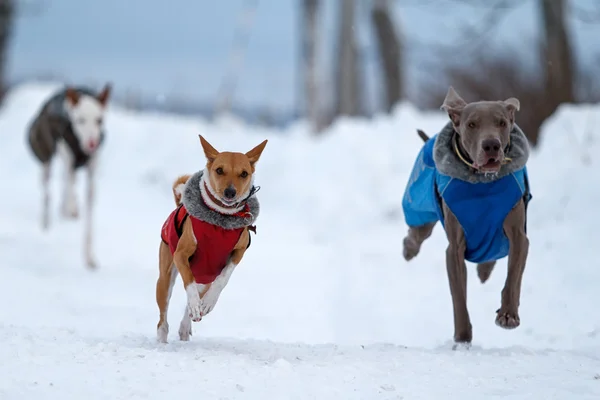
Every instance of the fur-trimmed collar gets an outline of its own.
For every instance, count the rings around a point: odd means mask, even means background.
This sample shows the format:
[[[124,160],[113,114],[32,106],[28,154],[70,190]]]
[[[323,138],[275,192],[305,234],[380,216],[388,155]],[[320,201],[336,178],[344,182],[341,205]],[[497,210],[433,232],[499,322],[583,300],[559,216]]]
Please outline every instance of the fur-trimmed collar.
[[[508,152],[505,156],[513,160],[503,165],[498,173],[476,173],[457,156],[452,145],[452,139],[455,132],[451,122],[448,123],[437,136],[434,144],[433,157],[437,170],[442,174],[472,183],[486,183],[499,179],[523,168],[527,163],[530,152],[528,140],[520,128],[515,124],[513,129],[510,134],[510,148]]]
[[[198,219],[225,229],[238,229],[252,225],[256,220],[260,211],[260,206],[257,198],[254,194],[246,202],[249,210],[241,216],[239,212],[233,215],[222,214],[209,208],[203,200],[201,188],[203,184],[202,178],[204,171],[199,171],[190,177],[185,186],[182,198],[182,203],[190,215]]]

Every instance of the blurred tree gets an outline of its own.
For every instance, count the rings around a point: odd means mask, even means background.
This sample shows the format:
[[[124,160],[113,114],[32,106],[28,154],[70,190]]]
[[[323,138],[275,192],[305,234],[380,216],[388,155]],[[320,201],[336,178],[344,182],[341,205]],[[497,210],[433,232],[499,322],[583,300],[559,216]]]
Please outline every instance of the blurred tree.
[[[337,49],[338,53],[336,69],[336,97],[335,116],[357,116],[361,114],[361,103],[359,63],[357,44],[354,28],[355,22],[355,0],[339,0],[340,10],[338,16],[340,22]]]
[[[301,67],[303,79],[303,98],[305,115],[311,126],[311,130],[315,133],[321,130],[319,110],[318,71],[318,57],[319,31],[318,26],[319,4],[319,0],[302,0],[301,39],[302,39],[301,60]]]
[[[566,12],[567,0],[539,0],[540,11],[542,18],[544,43],[545,67],[545,84],[546,94],[551,97],[554,108],[564,102],[572,102],[575,100],[574,93],[574,74],[572,50],[572,46],[566,24],[567,17]]]
[[[395,104],[401,99],[403,90],[402,73],[402,53],[400,40],[396,32],[394,22],[391,16],[389,0],[373,0],[371,15],[374,30],[378,46],[381,70],[381,74],[385,82],[385,106],[387,111],[390,112]]]
[[[15,13],[15,5],[13,0],[0,0],[0,103],[4,100],[8,87],[6,73],[7,58],[10,40],[11,37]]]

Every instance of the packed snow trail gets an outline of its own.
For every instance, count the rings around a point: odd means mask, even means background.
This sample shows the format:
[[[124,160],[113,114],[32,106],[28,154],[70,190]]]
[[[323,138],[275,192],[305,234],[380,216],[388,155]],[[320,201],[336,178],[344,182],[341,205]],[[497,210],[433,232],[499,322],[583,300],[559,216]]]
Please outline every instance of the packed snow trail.
[[[82,221],[63,220],[58,214],[63,170],[57,163],[52,170],[52,230],[40,232],[40,171],[25,145],[25,128],[34,112],[56,86],[22,85],[9,95],[0,116],[0,241],[2,281],[0,319],[0,399],[128,399],[199,395],[203,398],[344,399],[437,399],[441,398],[582,399],[600,398],[600,327],[596,233],[600,217],[600,180],[597,160],[590,156],[600,147],[600,134],[589,130],[590,118],[600,118],[598,107],[563,108],[544,126],[542,144],[529,166],[533,197],[528,218],[530,253],[524,277],[518,330],[506,331],[495,326],[494,319],[506,273],[505,261],[499,263],[489,282],[481,286],[469,264],[469,309],[474,328],[474,347],[469,351],[451,352],[452,311],[444,260],[446,240],[439,225],[416,259],[407,264],[401,257],[401,242],[406,230],[399,201],[421,141],[414,130],[418,127],[432,135],[447,119],[440,113],[421,114],[405,104],[392,117],[366,121],[341,120],[324,136],[312,139],[301,123],[282,132],[247,127],[230,117],[211,124],[199,120],[111,109],[98,177],[95,239],[99,269],[93,273],[84,268],[81,245]],[[197,171],[205,163],[197,135],[201,133],[219,150],[246,151],[266,138],[270,140],[256,169],[261,211],[252,245],[211,314],[195,325],[191,342],[179,343],[176,332],[186,303],[180,279],[176,284],[169,313],[170,343],[162,346],[154,342],[158,311],[154,299],[160,226],[173,207],[170,183],[179,174]],[[80,174],[78,192],[81,200],[85,182]]]

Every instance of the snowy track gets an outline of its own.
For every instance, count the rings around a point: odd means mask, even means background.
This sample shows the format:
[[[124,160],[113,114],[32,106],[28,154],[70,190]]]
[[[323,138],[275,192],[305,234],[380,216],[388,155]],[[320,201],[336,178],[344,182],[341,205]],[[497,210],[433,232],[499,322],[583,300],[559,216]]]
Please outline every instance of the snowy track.
[[[406,231],[399,202],[419,142],[416,126],[431,134],[446,121],[440,113],[421,115],[404,105],[394,117],[368,123],[342,121],[327,135],[315,141],[296,126],[284,135],[248,127],[227,119],[214,124],[157,115],[133,114],[115,108],[108,117],[108,136],[100,164],[96,218],[96,249],[99,271],[86,271],[81,256],[81,221],[64,221],[58,216],[62,167],[53,168],[52,227],[46,234],[39,230],[40,201],[39,170],[24,144],[24,126],[52,87],[28,85],[11,94],[0,116],[0,243],[2,287],[0,299],[0,400],[208,398],[212,399],[600,399],[600,295],[596,243],[600,198],[597,160],[590,156],[600,144],[600,134],[587,130],[588,115],[600,115],[597,108],[564,109],[544,129],[544,143],[529,165],[533,195],[528,224],[531,246],[523,283],[520,328],[508,332],[495,326],[494,319],[506,273],[506,261],[499,262],[489,282],[481,286],[469,264],[468,303],[474,330],[474,347],[469,351],[451,351],[452,311],[444,261],[445,237],[439,226],[416,259],[407,264],[401,257],[401,240]],[[185,305],[180,280],[176,283],[169,316],[169,345],[154,342],[158,311],[154,299],[160,226],[173,207],[170,186],[175,175],[196,171],[204,162],[197,135],[203,133],[218,149],[245,151],[269,137],[257,174],[262,211],[251,247],[214,309],[195,329],[191,342],[179,343],[176,331]]]

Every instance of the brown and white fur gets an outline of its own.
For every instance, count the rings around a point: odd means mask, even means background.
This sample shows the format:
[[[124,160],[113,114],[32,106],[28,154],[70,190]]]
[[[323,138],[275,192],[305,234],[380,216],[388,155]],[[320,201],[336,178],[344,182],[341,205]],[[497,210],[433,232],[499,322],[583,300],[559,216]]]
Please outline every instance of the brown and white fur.
[[[50,195],[49,191],[51,164],[57,154],[65,165],[64,188],[61,211],[65,218],[77,218],[80,214],[75,196],[76,170],[81,167],[85,167],[87,178],[86,214],[84,236],[84,254],[86,265],[90,268],[97,267],[92,246],[92,210],[95,194],[95,173],[97,165],[97,151],[102,143],[104,118],[112,86],[108,83],[98,95],[86,89],[71,87],[67,87],[56,93],[45,103],[32,122],[28,131],[28,145],[42,166],[42,189],[43,193],[41,225],[43,230],[48,230],[50,225],[50,217],[49,213]]]
[[[179,338],[183,341],[188,341],[192,332],[191,323],[199,321],[214,309],[221,293],[227,284],[237,265],[241,262],[249,242],[249,231],[245,229],[230,255],[229,262],[213,282],[205,285],[196,283],[189,264],[189,258],[196,251],[197,243],[189,217],[183,224],[182,233],[175,251],[172,256],[167,244],[161,242],[159,250],[159,275],[156,286],[156,299],[159,310],[159,321],[157,325],[157,341],[167,343],[169,328],[167,317],[170,298],[177,275],[181,275],[187,298],[187,305],[179,329]],[[220,213],[233,215],[241,209],[231,206],[245,199],[252,190],[256,163],[259,159],[267,143],[267,139],[247,153],[231,152],[219,152],[200,135],[200,140],[207,162],[202,177],[214,198],[218,199],[220,204],[216,204],[203,190],[201,191],[202,201]],[[181,204],[186,184],[190,181],[191,175],[184,175],[177,178],[173,185],[173,193],[176,206]]]

